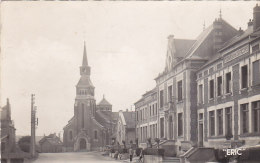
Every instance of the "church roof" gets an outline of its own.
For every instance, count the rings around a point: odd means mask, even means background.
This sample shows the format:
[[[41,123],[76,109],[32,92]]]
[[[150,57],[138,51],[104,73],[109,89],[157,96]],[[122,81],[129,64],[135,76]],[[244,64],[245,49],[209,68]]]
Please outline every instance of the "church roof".
[[[111,106],[111,104],[106,100],[104,96],[103,95],[103,99],[98,103],[98,105],[109,106],[107,105]]]
[[[94,86],[91,81],[89,76],[83,75],[82,75],[78,83],[77,82],[77,86],[84,86],[82,87],[86,86],[89,87],[94,87]]]

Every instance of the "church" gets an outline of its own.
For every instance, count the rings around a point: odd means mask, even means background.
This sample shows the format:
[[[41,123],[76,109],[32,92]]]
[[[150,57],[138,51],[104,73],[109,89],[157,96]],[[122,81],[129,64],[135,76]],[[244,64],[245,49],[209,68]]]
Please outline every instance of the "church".
[[[114,135],[115,131],[116,121],[118,117],[118,112],[112,112],[112,105],[106,100],[104,95],[102,100],[96,105],[95,94],[95,88],[93,84],[90,79],[91,68],[88,64],[85,42],[84,44],[83,57],[82,66],[80,66],[80,78],[76,86],[76,96],[74,106],[74,116],[69,120],[67,125],[62,129],[64,129],[63,138],[63,145],[65,151],[85,151],[98,150],[107,145],[111,144],[116,135]]]

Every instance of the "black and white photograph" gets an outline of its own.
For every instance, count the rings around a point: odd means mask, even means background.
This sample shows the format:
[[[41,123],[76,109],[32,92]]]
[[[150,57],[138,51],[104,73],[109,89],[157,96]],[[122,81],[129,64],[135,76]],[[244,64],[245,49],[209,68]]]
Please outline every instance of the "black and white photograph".
[[[256,1],[4,1],[0,2],[0,95],[1,137],[1,163],[178,163],[260,163],[260,2]]]

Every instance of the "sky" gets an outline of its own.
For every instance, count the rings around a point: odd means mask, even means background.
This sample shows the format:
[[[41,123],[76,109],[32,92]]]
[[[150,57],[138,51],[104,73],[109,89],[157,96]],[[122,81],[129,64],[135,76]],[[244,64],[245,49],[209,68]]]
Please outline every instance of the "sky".
[[[253,8],[257,2],[226,2],[222,1],[212,2],[151,2],[137,2],[133,1],[125,2],[108,1],[98,2],[56,2],[10,2],[1,2],[1,101],[0,106],[4,106],[8,97],[10,101],[12,115],[15,125],[17,135],[30,135],[30,95],[35,93],[35,103],[39,120],[36,135],[41,135],[53,133],[62,133],[63,128],[72,117],[75,97],[75,87],[80,77],[79,68],[82,62],[84,40],[86,42],[88,62],[91,67],[91,80],[95,87],[95,96],[97,103],[101,101],[104,93],[106,99],[113,105],[113,111],[126,110],[134,110],[134,103],[140,99],[143,94],[156,86],[154,79],[158,74],[164,70],[167,47],[167,37],[173,34],[175,38],[188,39],[194,39],[202,32],[204,21],[207,28],[218,16],[221,8],[223,19],[236,28],[246,29],[248,20],[253,18]]]

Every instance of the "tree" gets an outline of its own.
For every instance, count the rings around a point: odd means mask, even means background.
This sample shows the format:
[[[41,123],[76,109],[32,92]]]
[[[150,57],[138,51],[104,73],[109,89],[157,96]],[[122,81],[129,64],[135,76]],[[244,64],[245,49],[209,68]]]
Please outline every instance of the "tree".
[[[30,152],[30,142],[31,136],[25,136],[21,138],[18,140],[18,145],[22,151],[26,152]]]

